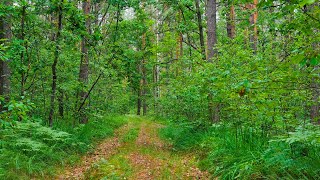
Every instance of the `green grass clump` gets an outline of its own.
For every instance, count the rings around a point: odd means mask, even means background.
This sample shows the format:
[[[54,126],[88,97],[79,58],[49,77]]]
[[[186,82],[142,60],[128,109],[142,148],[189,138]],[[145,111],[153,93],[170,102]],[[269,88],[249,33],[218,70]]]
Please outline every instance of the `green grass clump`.
[[[126,143],[132,142],[135,141],[138,136],[140,128],[134,128],[130,129],[123,137],[122,136],[120,141]]]
[[[197,124],[186,123],[176,123],[163,128],[160,132],[162,136],[173,143],[174,150],[183,151],[190,151],[197,152],[201,160],[200,167],[208,171],[215,176],[224,179],[316,179],[320,179],[320,139],[319,128],[312,125],[301,128],[297,128],[294,132],[290,132],[289,135],[265,137],[258,128],[248,127],[236,127],[232,124],[218,124],[202,128]]]
[[[169,123],[169,125],[159,130],[160,137],[169,141],[173,144],[173,149],[179,151],[188,151],[194,149],[196,149],[200,144],[201,139],[202,141],[203,132],[205,131],[203,128],[203,124],[199,123],[183,123],[177,124],[173,123]]]
[[[87,171],[85,175],[85,179],[113,179],[111,180],[123,179],[130,176],[132,173],[132,168],[130,165],[130,163],[127,158],[126,158],[122,155],[117,155],[108,160],[103,159],[97,162]]]
[[[118,116],[116,117],[106,117],[99,119],[92,120],[88,124],[77,127],[73,129],[60,127],[58,128],[49,128],[36,121],[29,121],[17,122],[13,127],[0,130],[0,179],[28,179],[36,177],[44,177],[56,175],[57,165],[72,164],[78,162],[80,155],[88,151],[100,140],[113,135],[113,130],[126,123],[126,118],[122,116]]]

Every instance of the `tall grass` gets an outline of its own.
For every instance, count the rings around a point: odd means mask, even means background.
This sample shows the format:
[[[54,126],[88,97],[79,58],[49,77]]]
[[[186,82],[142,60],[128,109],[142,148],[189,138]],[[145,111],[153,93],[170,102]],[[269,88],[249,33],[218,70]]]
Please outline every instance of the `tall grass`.
[[[285,135],[273,136],[266,135],[260,128],[236,125],[227,123],[214,125],[204,128],[205,126],[198,123],[179,123],[175,122],[164,128],[160,132],[161,136],[172,142],[175,151],[189,151],[196,152],[201,160],[200,167],[210,172],[214,177],[218,177],[222,179],[311,179],[320,179],[320,128],[313,125],[301,127],[290,133]]]
[[[107,116],[109,117],[98,118],[89,122],[88,124],[79,126],[75,128],[71,128],[64,126],[56,127],[52,129],[45,126],[41,125],[40,121],[35,120],[33,121],[18,122],[13,127],[0,130],[0,179],[29,179],[35,177],[45,177],[53,175],[56,173],[58,165],[72,164],[78,162],[80,155],[92,149],[92,148],[99,140],[113,135],[113,130],[126,123],[126,118],[122,116]]]

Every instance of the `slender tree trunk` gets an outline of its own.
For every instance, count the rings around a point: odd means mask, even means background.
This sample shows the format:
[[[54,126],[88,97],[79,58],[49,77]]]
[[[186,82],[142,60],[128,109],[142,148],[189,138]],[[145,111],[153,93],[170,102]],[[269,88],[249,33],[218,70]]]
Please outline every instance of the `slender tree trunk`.
[[[64,94],[63,90],[59,89],[59,95],[58,99],[59,107],[59,115],[60,117],[64,117]]]
[[[21,29],[20,38],[23,43],[24,48],[25,46],[25,26],[26,10],[26,6],[24,6],[22,7],[22,11],[21,24],[20,22]],[[21,82],[20,80],[21,87],[20,92],[20,96],[24,96],[25,86],[25,73],[23,69],[21,72]],[[25,66],[24,65],[24,57],[25,59],[24,51],[22,51],[20,55],[21,67]]]
[[[207,19],[207,30],[208,28],[207,36],[208,52],[207,61],[213,63],[213,60],[216,54],[216,52],[214,49],[217,43],[217,39],[216,28],[217,30],[216,15],[217,9],[216,0],[207,0],[207,13],[206,11]],[[220,117],[219,116],[219,104],[214,105],[213,100],[213,96],[210,92],[208,95],[208,104],[209,120],[213,122],[218,122]]]
[[[175,70],[176,71],[175,74],[177,78],[179,75],[182,63],[181,62],[181,58],[183,55],[183,36],[182,32],[178,31],[177,34],[176,52],[176,58],[178,63],[177,64]],[[178,12],[177,23],[179,23],[181,22],[181,11]]]
[[[11,72],[8,64],[8,60],[4,59],[0,59],[0,96],[3,96],[5,100],[5,102],[8,102],[10,99],[10,78]],[[1,16],[0,19],[0,39],[6,39],[6,45],[10,41],[12,36],[11,27],[11,17],[9,16]],[[13,3],[9,1],[5,1],[4,4],[8,6],[11,6],[12,4]],[[0,103],[0,113],[3,109],[3,108]]]
[[[137,115],[141,115],[142,99],[141,101],[142,96],[142,92],[141,87],[142,83],[140,80],[139,84],[140,82],[138,90],[137,106]]]
[[[230,8],[230,10],[227,15],[227,33],[229,38],[234,39],[235,37],[235,12],[234,5],[231,5]]]
[[[53,125],[53,119],[55,108],[55,102],[57,83],[57,67],[60,51],[60,42],[62,27],[62,12],[63,0],[61,0],[59,4],[58,11],[58,26],[55,42],[56,40],[56,45],[54,55],[54,61],[52,65],[52,90],[50,102],[50,106],[49,121],[49,126],[52,127]]]
[[[209,62],[213,62],[213,59],[216,54],[216,52],[214,49],[217,43],[217,39],[216,28],[217,30],[216,21],[216,11],[217,13],[216,4],[216,0],[208,0],[207,3],[207,28],[208,32],[207,35],[208,53],[207,61]]]
[[[312,81],[311,85],[312,89],[312,99],[313,105],[311,106],[310,113],[310,117],[313,122],[320,124],[320,116],[319,112],[320,108],[319,97],[320,94],[319,85],[316,78],[313,78]]]
[[[86,96],[88,92],[87,93],[86,88],[88,83],[89,69],[89,62],[88,49],[88,45],[87,41],[85,37],[83,37],[81,44],[81,54],[82,52],[81,58],[80,71],[79,76],[79,80],[82,85],[82,88],[80,94],[80,102],[82,102]],[[83,2],[83,10],[86,16],[87,15],[88,16],[90,13],[90,0],[87,0]],[[85,108],[83,108],[80,112],[80,123],[86,123],[88,122],[88,118],[84,111],[87,109]],[[86,17],[86,21],[85,23],[88,33],[90,33],[90,19],[89,17]]]
[[[160,79],[160,68],[159,63],[160,65],[160,59],[159,54],[160,53],[156,52],[156,63],[153,68],[153,74],[154,92],[154,112],[158,113],[158,101],[160,97],[160,87],[158,83]],[[156,28],[154,29],[158,30],[160,27],[160,13],[156,8]],[[160,36],[159,33],[156,33],[156,45],[158,46],[160,40]],[[157,1],[158,3],[158,0]]]
[[[258,32],[256,23],[257,23],[258,16],[258,12],[256,8],[257,8],[258,0],[253,0],[253,4],[251,4],[247,5],[247,9],[251,10],[255,10],[253,14],[251,14],[250,19],[250,24],[253,28],[250,33],[250,41],[251,47],[255,53],[257,52],[258,38]]]
[[[200,42],[201,52],[203,56],[204,61],[206,57],[205,48],[204,33],[203,31],[202,16],[200,8],[200,0],[195,0],[196,8],[196,12],[197,16],[198,26],[200,38],[199,37]]]
[[[141,69],[142,73],[142,101],[143,111],[143,115],[146,115],[147,113],[147,81],[146,58],[144,57],[143,56]],[[146,45],[146,33],[144,33],[142,37],[142,50],[145,51]]]

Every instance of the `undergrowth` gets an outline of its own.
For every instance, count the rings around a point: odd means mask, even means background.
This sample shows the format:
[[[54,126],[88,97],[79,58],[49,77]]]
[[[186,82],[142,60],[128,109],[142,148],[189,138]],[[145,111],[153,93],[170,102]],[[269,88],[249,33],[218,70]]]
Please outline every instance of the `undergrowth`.
[[[79,161],[80,155],[91,150],[94,145],[100,140],[113,135],[113,130],[127,122],[123,116],[107,116],[109,117],[98,118],[89,122],[88,124],[79,126],[75,128],[56,127],[52,129],[42,125],[40,120],[35,119],[27,121],[16,122],[14,126],[5,128],[0,130],[0,179],[28,179],[32,178],[53,176],[58,171],[57,167],[60,165],[69,164],[73,164]]]
[[[199,155],[201,168],[210,172],[214,177],[218,177],[222,179],[311,179],[320,179],[320,128],[311,124],[300,126],[293,131],[279,136],[265,136],[262,131],[257,128],[236,125],[231,123],[229,124],[218,124],[205,127],[202,123],[179,123],[175,122],[160,130],[160,135],[167,140],[171,141],[173,145],[173,150],[178,151],[190,151],[195,152]]]

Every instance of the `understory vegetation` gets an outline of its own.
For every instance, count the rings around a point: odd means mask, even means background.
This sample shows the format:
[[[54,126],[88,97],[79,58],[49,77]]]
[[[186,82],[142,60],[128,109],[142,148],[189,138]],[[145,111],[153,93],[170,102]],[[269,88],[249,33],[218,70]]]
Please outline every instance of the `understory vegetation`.
[[[162,138],[172,144],[172,153],[196,153],[203,171],[196,171],[206,179],[208,171],[212,179],[320,179],[320,2],[315,0],[130,0],[0,0],[0,179],[24,179],[54,177],[65,168],[79,163],[81,156],[91,151],[102,140],[113,135],[114,130],[130,121],[138,123],[128,117],[135,114],[136,120],[142,115],[163,122],[163,126],[159,132]],[[124,158],[116,155],[111,161],[100,160],[97,177],[131,177],[134,166],[121,175],[109,165]],[[134,145],[142,127],[137,126],[120,139],[121,143]],[[178,177],[168,172],[169,167],[161,166],[166,174],[158,177]],[[170,158],[175,156],[163,149],[164,156]],[[182,167],[179,177],[184,177],[184,171]],[[161,157],[160,150],[153,152]],[[180,156],[176,162],[183,163]],[[118,164],[125,169],[127,164]]]
[[[94,119],[89,123],[75,128],[58,127],[50,128],[43,125],[41,119],[24,120],[20,122],[16,122],[13,127],[4,129],[0,133],[1,142],[0,149],[0,179],[29,179],[35,177],[54,177],[58,172],[62,170],[60,166],[65,167],[79,162],[80,156],[93,149],[96,144],[101,140],[113,135],[113,130],[126,123],[126,117],[122,116],[107,116]]]
[[[275,179],[279,178],[296,179],[319,179],[319,166],[320,162],[319,149],[319,127],[309,124],[303,127],[299,127],[293,131],[286,135],[273,136],[267,137],[267,133],[255,128],[248,128],[231,123],[225,124],[217,124],[204,128],[203,124],[193,123],[174,123],[159,131],[163,138],[172,142],[174,151],[181,152],[192,152],[196,151],[200,160],[200,167],[209,171],[212,175],[225,179]]]

